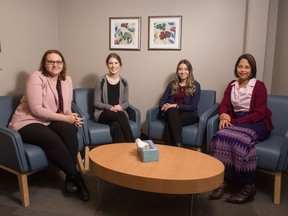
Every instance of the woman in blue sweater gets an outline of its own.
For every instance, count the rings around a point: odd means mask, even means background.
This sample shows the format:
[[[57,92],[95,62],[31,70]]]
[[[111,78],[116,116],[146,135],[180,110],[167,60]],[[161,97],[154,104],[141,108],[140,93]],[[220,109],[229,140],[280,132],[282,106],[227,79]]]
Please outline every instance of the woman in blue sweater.
[[[197,109],[200,98],[201,90],[200,84],[194,79],[192,65],[188,60],[184,59],[178,63],[176,71],[174,80],[169,83],[161,99],[160,98],[159,106],[163,114],[165,120],[164,139],[164,143],[180,147],[182,146],[182,127],[193,124],[199,121]]]

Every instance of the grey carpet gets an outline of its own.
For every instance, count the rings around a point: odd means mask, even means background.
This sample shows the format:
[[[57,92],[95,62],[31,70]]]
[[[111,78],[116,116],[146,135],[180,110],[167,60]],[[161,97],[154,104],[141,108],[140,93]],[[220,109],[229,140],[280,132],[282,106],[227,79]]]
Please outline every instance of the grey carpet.
[[[90,216],[148,216],[186,216],[190,215],[191,200],[191,196],[187,195],[172,195],[152,193],[134,190],[122,187],[105,182],[101,186],[102,190],[101,203],[101,211],[97,211],[97,178],[88,172],[85,176],[86,181],[91,194],[91,200],[87,203],[79,200],[75,195],[69,196],[63,192],[64,182],[64,174],[51,165],[51,167],[31,175],[28,178],[31,205],[26,208],[21,206],[17,177],[3,170],[0,170],[0,215],[3,216]],[[288,177],[286,173],[282,180],[282,193],[280,206],[273,205],[273,190],[274,182],[272,176],[262,173],[257,173],[257,194],[253,201],[240,205],[226,203],[222,200],[210,200],[207,198],[209,193],[194,195],[193,216],[224,216],[229,215],[238,216],[268,216],[273,215],[281,216],[288,215]]]

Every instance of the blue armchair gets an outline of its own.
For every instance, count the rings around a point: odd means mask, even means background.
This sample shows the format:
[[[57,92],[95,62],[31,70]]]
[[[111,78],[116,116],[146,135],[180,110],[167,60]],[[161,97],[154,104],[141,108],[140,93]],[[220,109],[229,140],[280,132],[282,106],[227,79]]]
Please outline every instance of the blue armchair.
[[[86,170],[89,169],[89,160],[88,155],[89,151],[89,147],[95,146],[103,144],[108,144],[113,142],[112,138],[110,134],[110,129],[109,125],[105,124],[98,123],[94,121],[94,88],[78,88],[74,90],[73,97],[74,97],[72,105],[76,111],[84,120],[84,126],[83,124],[85,143],[86,144],[85,151],[85,164],[84,166]],[[140,127],[141,121],[140,123],[141,118],[140,111],[134,106],[130,105],[127,110],[129,117],[130,126],[131,126],[134,138],[140,137]]]
[[[216,102],[216,91],[210,90],[201,90],[201,96],[198,107],[199,122],[195,124],[183,127],[182,133],[183,145],[189,147],[196,147],[199,151],[201,148],[204,141],[205,143],[206,136],[204,136],[206,129],[207,120],[218,112],[218,105]],[[150,139],[158,141],[163,141],[164,133],[165,122],[161,117],[159,106],[158,105],[149,109],[146,113],[146,134]]]
[[[23,206],[26,207],[30,205],[29,193],[28,188],[28,181],[27,177],[35,172],[43,169],[49,165],[49,161],[47,159],[45,154],[41,148],[35,145],[27,143],[23,143],[20,134],[16,131],[12,130],[7,127],[13,114],[21,99],[22,95],[16,95],[12,96],[0,96],[0,105],[1,109],[0,120],[0,168],[17,175],[21,197]],[[83,141],[81,129],[77,135],[79,143],[79,151],[83,149],[84,142]],[[81,171],[84,172],[84,167],[81,156],[79,152],[77,156],[78,161],[78,165]]]
[[[258,157],[257,165],[257,169],[266,173],[274,175],[274,204],[280,205],[281,191],[281,186],[282,172],[286,172],[288,161],[288,107],[288,96],[284,96],[268,95],[268,106],[272,112],[272,120],[274,128],[271,133],[270,137],[263,141],[256,144],[256,149]],[[207,148],[210,149],[211,141],[213,136],[218,129],[219,119],[218,113],[208,121],[207,128]]]

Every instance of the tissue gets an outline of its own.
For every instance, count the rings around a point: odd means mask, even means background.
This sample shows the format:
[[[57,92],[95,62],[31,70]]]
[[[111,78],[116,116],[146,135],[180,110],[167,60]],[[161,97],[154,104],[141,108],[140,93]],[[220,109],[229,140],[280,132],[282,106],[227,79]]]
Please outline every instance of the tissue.
[[[153,142],[152,140],[146,140],[142,141],[141,139],[137,138],[135,142],[137,146],[137,150],[138,154],[143,162],[148,162],[159,161],[159,151],[157,147]]]

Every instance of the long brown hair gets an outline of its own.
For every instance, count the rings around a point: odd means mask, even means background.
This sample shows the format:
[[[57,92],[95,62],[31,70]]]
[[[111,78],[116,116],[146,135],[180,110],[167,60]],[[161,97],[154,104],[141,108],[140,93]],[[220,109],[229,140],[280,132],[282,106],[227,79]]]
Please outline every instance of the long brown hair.
[[[185,94],[188,95],[194,95],[192,94],[196,91],[196,87],[194,83],[195,82],[194,78],[192,65],[188,60],[184,59],[180,61],[177,66],[174,80],[171,87],[172,89],[172,94],[174,94],[178,91],[179,87],[179,80],[178,70],[181,64],[185,64],[188,69],[189,73],[187,79],[186,78],[186,83]]]
[[[49,73],[46,69],[45,64],[46,66],[47,57],[48,55],[53,53],[58,54],[61,58],[63,62],[63,66],[62,70],[59,75],[59,79],[62,80],[66,80],[66,73],[67,67],[66,62],[64,58],[64,57],[60,51],[56,50],[47,50],[44,54],[41,61],[39,71],[42,71],[42,74],[46,76],[50,76]]]

